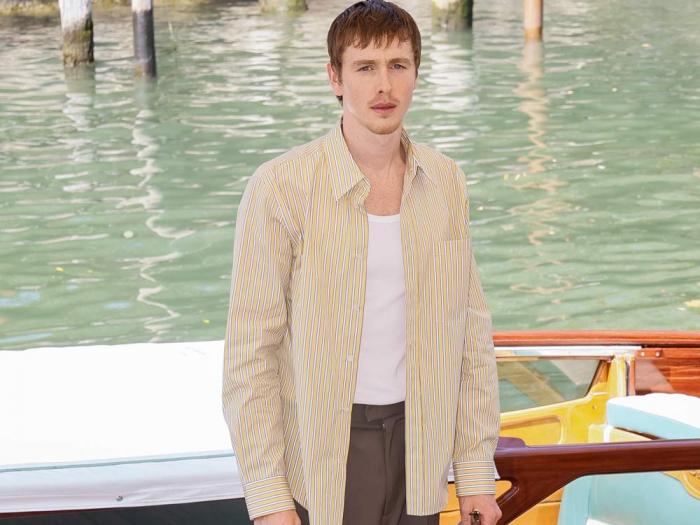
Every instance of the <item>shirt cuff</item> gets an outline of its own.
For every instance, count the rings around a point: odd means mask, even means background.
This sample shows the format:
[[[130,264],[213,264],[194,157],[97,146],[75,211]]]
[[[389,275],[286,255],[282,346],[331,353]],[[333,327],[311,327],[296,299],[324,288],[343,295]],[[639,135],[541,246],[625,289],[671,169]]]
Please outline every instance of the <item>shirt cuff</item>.
[[[461,461],[453,463],[453,471],[457,496],[464,496],[488,494],[495,494],[495,483],[496,473],[495,466],[493,461]]]
[[[295,504],[286,477],[282,476],[276,476],[269,478],[250,482],[245,485],[244,489],[246,504],[251,522],[254,518],[285,510],[295,510]]]

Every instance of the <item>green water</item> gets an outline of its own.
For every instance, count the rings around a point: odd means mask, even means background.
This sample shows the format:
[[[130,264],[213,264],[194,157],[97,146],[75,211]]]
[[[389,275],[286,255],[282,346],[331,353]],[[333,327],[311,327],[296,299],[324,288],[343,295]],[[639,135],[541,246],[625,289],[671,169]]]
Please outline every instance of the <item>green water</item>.
[[[159,82],[153,87],[133,80],[130,11],[122,8],[95,13],[97,63],[92,73],[66,76],[60,61],[60,28],[57,20],[0,19],[0,349],[51,345],[223,339],[235,214],[246,180],[259,163],[327,131],[338,119],[339,109],[326,83],[324,39],[329,23],[346,3],[335,0],[309,0],[310,10],[299,17],[260,16],[256,2],[156,9]],[[700,329],[700,205],[700,11],[695,0],[585,0],[549,2],[546,6],[544,46],[525,47],[521,38],[521,0],[478,1],[473,33],[448,33],[431,26],[430,1],[401,2],[415,14],[424,38],[421,81],[406,125],[414,138],[454,156],[469,176],[475,249],[496,329]]]

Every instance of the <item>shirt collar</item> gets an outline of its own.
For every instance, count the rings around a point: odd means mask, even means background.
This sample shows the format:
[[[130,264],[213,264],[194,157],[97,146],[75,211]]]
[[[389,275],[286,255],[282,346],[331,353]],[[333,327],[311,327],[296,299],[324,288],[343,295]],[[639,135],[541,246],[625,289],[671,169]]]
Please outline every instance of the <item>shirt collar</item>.
[[[342,131],[342,118],[335,127],[327,134],[325,142],[325,149],[329,164],[332,188],[336,202],[361,181],[366,178],[353,158],[349,150]],[[405,182],[410,182],[418,173],[427,174],[417,155],[417,151],[406,131],[402,126],[401,139],[402,146],[407,155],[407,173]]]

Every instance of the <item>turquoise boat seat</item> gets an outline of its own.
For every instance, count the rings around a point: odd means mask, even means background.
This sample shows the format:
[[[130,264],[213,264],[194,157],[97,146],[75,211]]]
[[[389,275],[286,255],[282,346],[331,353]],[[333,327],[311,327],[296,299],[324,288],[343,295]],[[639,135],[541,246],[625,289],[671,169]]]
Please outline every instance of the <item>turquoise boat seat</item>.
[[[681,394],[662,394],[658,393],[641,396],[634,396],[615,398],[609,401],[607,405],[607,422],[610,426],[667,439],[677,439],[700,438],[700,398]]]
[[[656,525],[660,523],[679,525],[700,525],[700,500],[689,493],[679,481],[662,473],[644,473],[586,476],[571,483],[565,487],[560,508],[558,525]],[[667,439],[700,438],[700,398],[678,394],[648,394],[650,395],[615,398],[609,401],[607,407],[607,422],[610,426]]]

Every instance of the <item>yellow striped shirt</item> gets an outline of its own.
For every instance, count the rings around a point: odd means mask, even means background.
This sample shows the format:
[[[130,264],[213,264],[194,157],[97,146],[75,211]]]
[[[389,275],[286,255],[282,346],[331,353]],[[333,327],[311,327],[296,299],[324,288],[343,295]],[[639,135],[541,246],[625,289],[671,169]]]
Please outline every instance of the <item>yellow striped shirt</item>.
[[[262,165],[248,183],[238,211],[224,363],[223,396],[224,414],[230,429],[250,518],[294,507],[293,498],[309,510],[313,525],[340,525],[342,521],[351,412],[358,365],[366,276],[368,221],[363,203],[371,188],[347,149],[339,122],[328,134]],[[404,130],[400,141],[408,156],[400,214],[406,307],[406,493],[408,514],[425,515],[440,512],[447,503],[447,476],[452,463],[458,495],[493,493],[495,489],[493,456],[499,431],[498,386],[489,313],[471,249],[465,176],[454,161],[429,148],[412,142]]]

